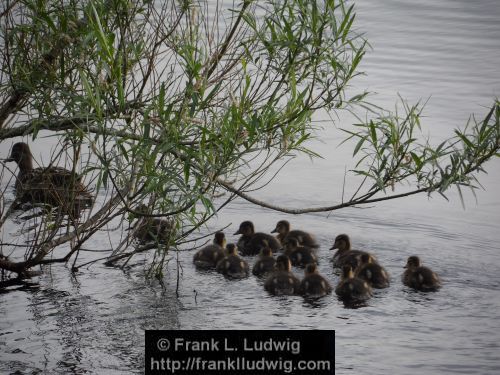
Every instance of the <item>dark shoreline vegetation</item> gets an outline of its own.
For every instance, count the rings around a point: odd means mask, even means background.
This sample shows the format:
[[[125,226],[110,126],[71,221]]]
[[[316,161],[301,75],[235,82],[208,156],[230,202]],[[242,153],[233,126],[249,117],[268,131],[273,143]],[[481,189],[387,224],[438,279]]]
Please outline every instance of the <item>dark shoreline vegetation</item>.
[[[346,90],[357,76],[368,42],[355,30],[355,6],[339,1],[244,1],[234,10],[220,7],[218,17],[210,17],[210,11],[188,1],[159,4],[148,1],[87,1],[63,3],[25,0],[5,4],[0,10],[1,75],[0,98],[0,140],[4,159],[10,159],[10,146],[22,140],[31,146],[48,136],[52,146],[46,171],[52,178],[36,180],[36,189],[62,189],[66,192],[60,202],[26,198],[25,192],[34,189],[35,179],[22,176],[5,160],[1,163],[1,174],[11,179],[2,189],[0,266],[3,281],[31,276],[36,266],[65,262],[75,272],[97,262],[119,267],[132,263],[136,254],[153,251],[148,275],[163,278],[169,255],[201,239],[198,231],[234,199],[243,199],[263,208],[293,214],[331,211],[420,194],[445,194],[451,188],[476,190],[481,185],[477,179],[486,162],[500,153],[500,102],[496,99],[480,120],[471,117],[466,126],[438,144],[422,136],[422,106],[400,100],[398,112],[392,113],[370,104],[368,92],[347,96]],[[309,139],[322,136],[313,118],[320,110],[332,117],[344,109],[356,116],[356,124],[343,126],[345,148],[351,145],[356,167],[347,173],[360,178],[358,187],[319,207],[283,207],[257,199],[252,193],[270,184],[278,172],[296,155],[321,156],[307,146]],[[121,232],[121,241],[90,262],[80,256],[95,235],[111,226]],[[73,207],[75,185],[94,196],[92,206]],[[23,230],[14,236],[2,231],[7,220],[14,220]],[[11,201],[5,198],[21,178],[25,182]],[[64,182],[54,177],[53,167],[65,167]]]

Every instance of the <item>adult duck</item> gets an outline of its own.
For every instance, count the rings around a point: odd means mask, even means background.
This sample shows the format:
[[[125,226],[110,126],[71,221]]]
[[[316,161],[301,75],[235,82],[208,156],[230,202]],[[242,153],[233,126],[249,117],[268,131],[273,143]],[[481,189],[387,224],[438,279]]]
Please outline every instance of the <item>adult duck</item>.
[[[349,236],[346,234],[341,234],[336,237],[333,246],[329,249],[332,250],[337,249],[337,252],[334,254],[333,259],[334,267],[342,268],[345,265],[350,265],[353,270],[354,270],[359,266],[362,254],[369,254],[365,251],[355,250],[351,249],[351,244]],[[374,257],[371,258],[375,261]]]
[[[45,204],[50,206],[62,208],[64,213],[78,215],[81,210],[90,207],[93,201],[93,197],[83,184],[79,175],[64,168],[51,166],[43,168],[33,168],[33,157],[29,147],[26,143],[20,142],[13,145],[10,156],[6,161],[11,162],[16,162],[19,168],[15,186],[17,203]]]
[[[348,303],[358,303],[363,302],[369,299],[372,295],[372,289],[367,282],[359,278],[355,277],[351,265],[346,265],[342,267],[343,273],[342,278],[340,282],[336,287],[335,292],[340,299]]]
[[[241,236],[238,241],[237,245],[242,255],[257,255],[263,247],[270,247],[274,253],[281,248],[281,245],[277,239],[270,234],[258,232],[256,234],[253,223],[250,221],[245,221],[240,224],[238,231],[234,233],[235,235],[240,234]]]
[[[248,263],[239,256],[237,246],[234,244],[228,244],[226,247],[226,251],[227,255],[221,260],[217,263],[216,268],[217,272],[221,273],[228,278],[235,279],[241,279],[249,276],[249,268]]]
[[[271,248],[265,247],[261,249],[259,258],[253,266],[252,273],[257,276],[262,276],[269,273],[274,271],[276,268],[276,261],[273,255]]]
[[[207,269],[216,267],[217,263],[225,257],[224,249],[226,245],[226,241],[225,236],[223,232],[216,232],[213,241],[213,243],[204,247],[197,252],[196,253],[193,258],[193,262],[197,268]]]
[[[404,284],[414,289],[425,292],[430,291],[435,291],[440,288],[441,284],[439,277],[429,268],[421,265],[420,257],[416,256],[410,256],[405,267],[406,269],[402,276],[402,280]]]
[[[291,272],[291,264],[289,258],[285,255],[279,255],[276,261],[276,271],[271,274],[266,281],[264,285],[265,290],[274,295],[293,295],[300,294],[300,282],[298,278]]]
[[[148,212],[147,206],[141,203],[136,210],[137,211],[146,215],[139,219],[133,231],[133,236],[142,243],[155,242],[163,244],[167,244],[171,237],[174,225],[171,220],[147,216]]]
[[[305,276],[300,285],[301,291],[304,296],[309,297],[321,297],[331,293],[332,289],[330,284],[319,272],[316,264],[312,263],[305,266]]]
[[[389,286],[389,276],[386,270],[381,266],[378,263],[374,262],[372,256],[369,254],[362,254],[360,260],[360,265],[355,273],[356,277],[360,278],[364,280],[373,288],[379,288],[377,289],[385,288]]]
[[[296,238],[292,237],[286,239],[284,246],[285,252],[283,253],[290,258],[292,265],[300,267],[304,267],[311,263],[317,263],[317,257],[315,253],[314,249],[301,246]]]
[[[299,244],[305,247],[312,248],[318,248],[319,246],[312,235],[304,231],[300,230],[290,230],[291,227],[289,222],[286,220],[280,220],[276,225],[275,229],[270,233],[278,233],[277,236],[278,240],[283,244],[288,240],[286,239],[295,238]]]

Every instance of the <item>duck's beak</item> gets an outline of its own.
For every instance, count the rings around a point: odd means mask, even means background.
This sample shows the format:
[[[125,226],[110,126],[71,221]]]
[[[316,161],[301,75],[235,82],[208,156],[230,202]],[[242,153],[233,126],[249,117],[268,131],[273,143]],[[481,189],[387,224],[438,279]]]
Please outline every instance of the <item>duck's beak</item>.
[[[234,235],[241,234],[242,234],[240,230],[240,228],[238,231],[234,233]]]
[[[330,249],[331,250],[338,249],[338,245],[337,242],[335,242]]]
[[[403,268],[406,268],[404,269],[409,268],[408,264],[407,263]]]
[[[270,232],[272,233],[277,233],[278,231],[276,227],[275,229]]]
[[[2,160],[4,160],[4,162],[13,162],[16,160],[14,158],[10,157]]]

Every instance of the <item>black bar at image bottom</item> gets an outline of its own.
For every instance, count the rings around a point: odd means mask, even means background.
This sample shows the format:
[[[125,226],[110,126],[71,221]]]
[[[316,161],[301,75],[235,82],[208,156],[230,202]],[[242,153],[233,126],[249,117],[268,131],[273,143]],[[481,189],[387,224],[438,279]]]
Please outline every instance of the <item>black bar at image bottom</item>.
[[[293,374],[334,374],[335,344],[335,330],[174,330],[147,330],[145,336],[145,375],[176,374],[180,375],[211,374],[268,374],[272,375]]]

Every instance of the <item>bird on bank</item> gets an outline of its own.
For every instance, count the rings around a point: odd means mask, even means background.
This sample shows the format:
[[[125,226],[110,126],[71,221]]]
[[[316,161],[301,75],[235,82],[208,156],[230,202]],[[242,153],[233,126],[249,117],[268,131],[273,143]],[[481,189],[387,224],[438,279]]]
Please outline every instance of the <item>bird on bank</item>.
[[[305,276],[300,285],[301,291],[304,296],[309,297],[321,297],[325,295],[330,294],[332,290],[330,283],[321,275],[320,275],[316,264],[312,263],[305,266]]]
[[[348,303],[358,303],[363,302],[369,299],[372,295],[372,289],[367,282],[359,278],[355,277],[351,265],[344,265],[342,269],[343,271],[342,279],[335,289],[335,293],[337,294],[340,299]]]
[[[205,269],[214,268],[216,267],[217,263],[225,257],[224,249],[226,245],[226,241],[225,236],[223,232],[216,232],[214,238],[213,243],[204,247],[194,254],[193,262],[197,268]]]
[[[216,268],[217,272],[221,273],[228,278],[235,279],[241,279],[249,276],[249,268],[248,263],[239,256],[237,246],[234,244],[228,244],[226,247],[226,251],[227,255],[221,260],[217,263]]]
[[[317,263],[317,257],[315,253],[314,249],[301,246],[296,238],[292,237],[285,240],[284,247],[285,250],[284,253],[286,255],[290,258],[292,265],[300,267],[304,267],[311,263]]]
[[[346,234],[341,234],[336,237],[333,246],[329,249],[332,250],[337,249],[337,252],[334,254],[333,259],[334,267],[342,268],[345,265],[350,265],[354,271],[358,266],[359,266],[362,254],[368,254],[367,252],[358,250],[352,250],[349,236]],[[371,255],[373,262],[377,261]]]
[[[274,295],[293,295],[300,294],[300,282],[296,276],[291,272],[291,264],[289,258],[285,255],[279,255],[276,261],[276,270],[269,276],[264,285],[265,290]]]
[[[276,225],[275,229],[270,232],[273,233],[278,233],[277,238],[283,245],[288,239],[293,238],[297,239],[298,243],[302,246],[315,249],[319,247],[319,246],[312,235],[304,231],[300,230],[290,230],[290,223],[286,220],[280,220]]]
[[[261,248],[267,246],[271,248],[274,253],[281,248],[281,245],[277,239],[270,234],[258,232],[256,234],[253,223],[250,221],[245,221],[240,224],[238,231],[233,234],[242,234],[238,241],[237,245],[242,255],[254,255],[259,254]]]
[[[421,265],[420,257],[416,256],[410,256],[405,267],[406,269],[402,276],[402,282],[406,285],[414,289],[425,292],[430,291],[435,291],[439,289],[441,285],[439,277],[432,270],[427,267]]]
[[[374,262],[370,254],[362,254],[360,260],[360,264],[355,273],[356,277],[360,278],[364,280],[373,288],[381,289],[389,286],[389,276],[385,269],[377,263]]]
[[[75,216],[79,215],[80,211],[91,206],[93,202],[93,196],[83,184],[79,175],[64,168],[51,166],[40,168],[33,168],[33,156],[27,143],[20,142],[13,145],[10,155],[5,161],[10,162],[16,162],[19,168],[15,183],[16,199],[18,204],[28,203],[35,204],[43,204],[61,208],[62,212]]]
[[[271,248],[267,246],[262,248],[260,254],[259,258],[254,265],[253,270],[252,268],[252,273],[257,276],[262,276],[269,273],[274,271],[276,266],[276,261],[273,256]]]
[[[155,242],[163,244],[167,244],[171,237],[174,225],[172,220],[146,216],[149,213],[146,204],[141,204],[137,207],[136,211],[145,215],[138,220],[133,229],[133,237],[137,239],[142,243]]]

